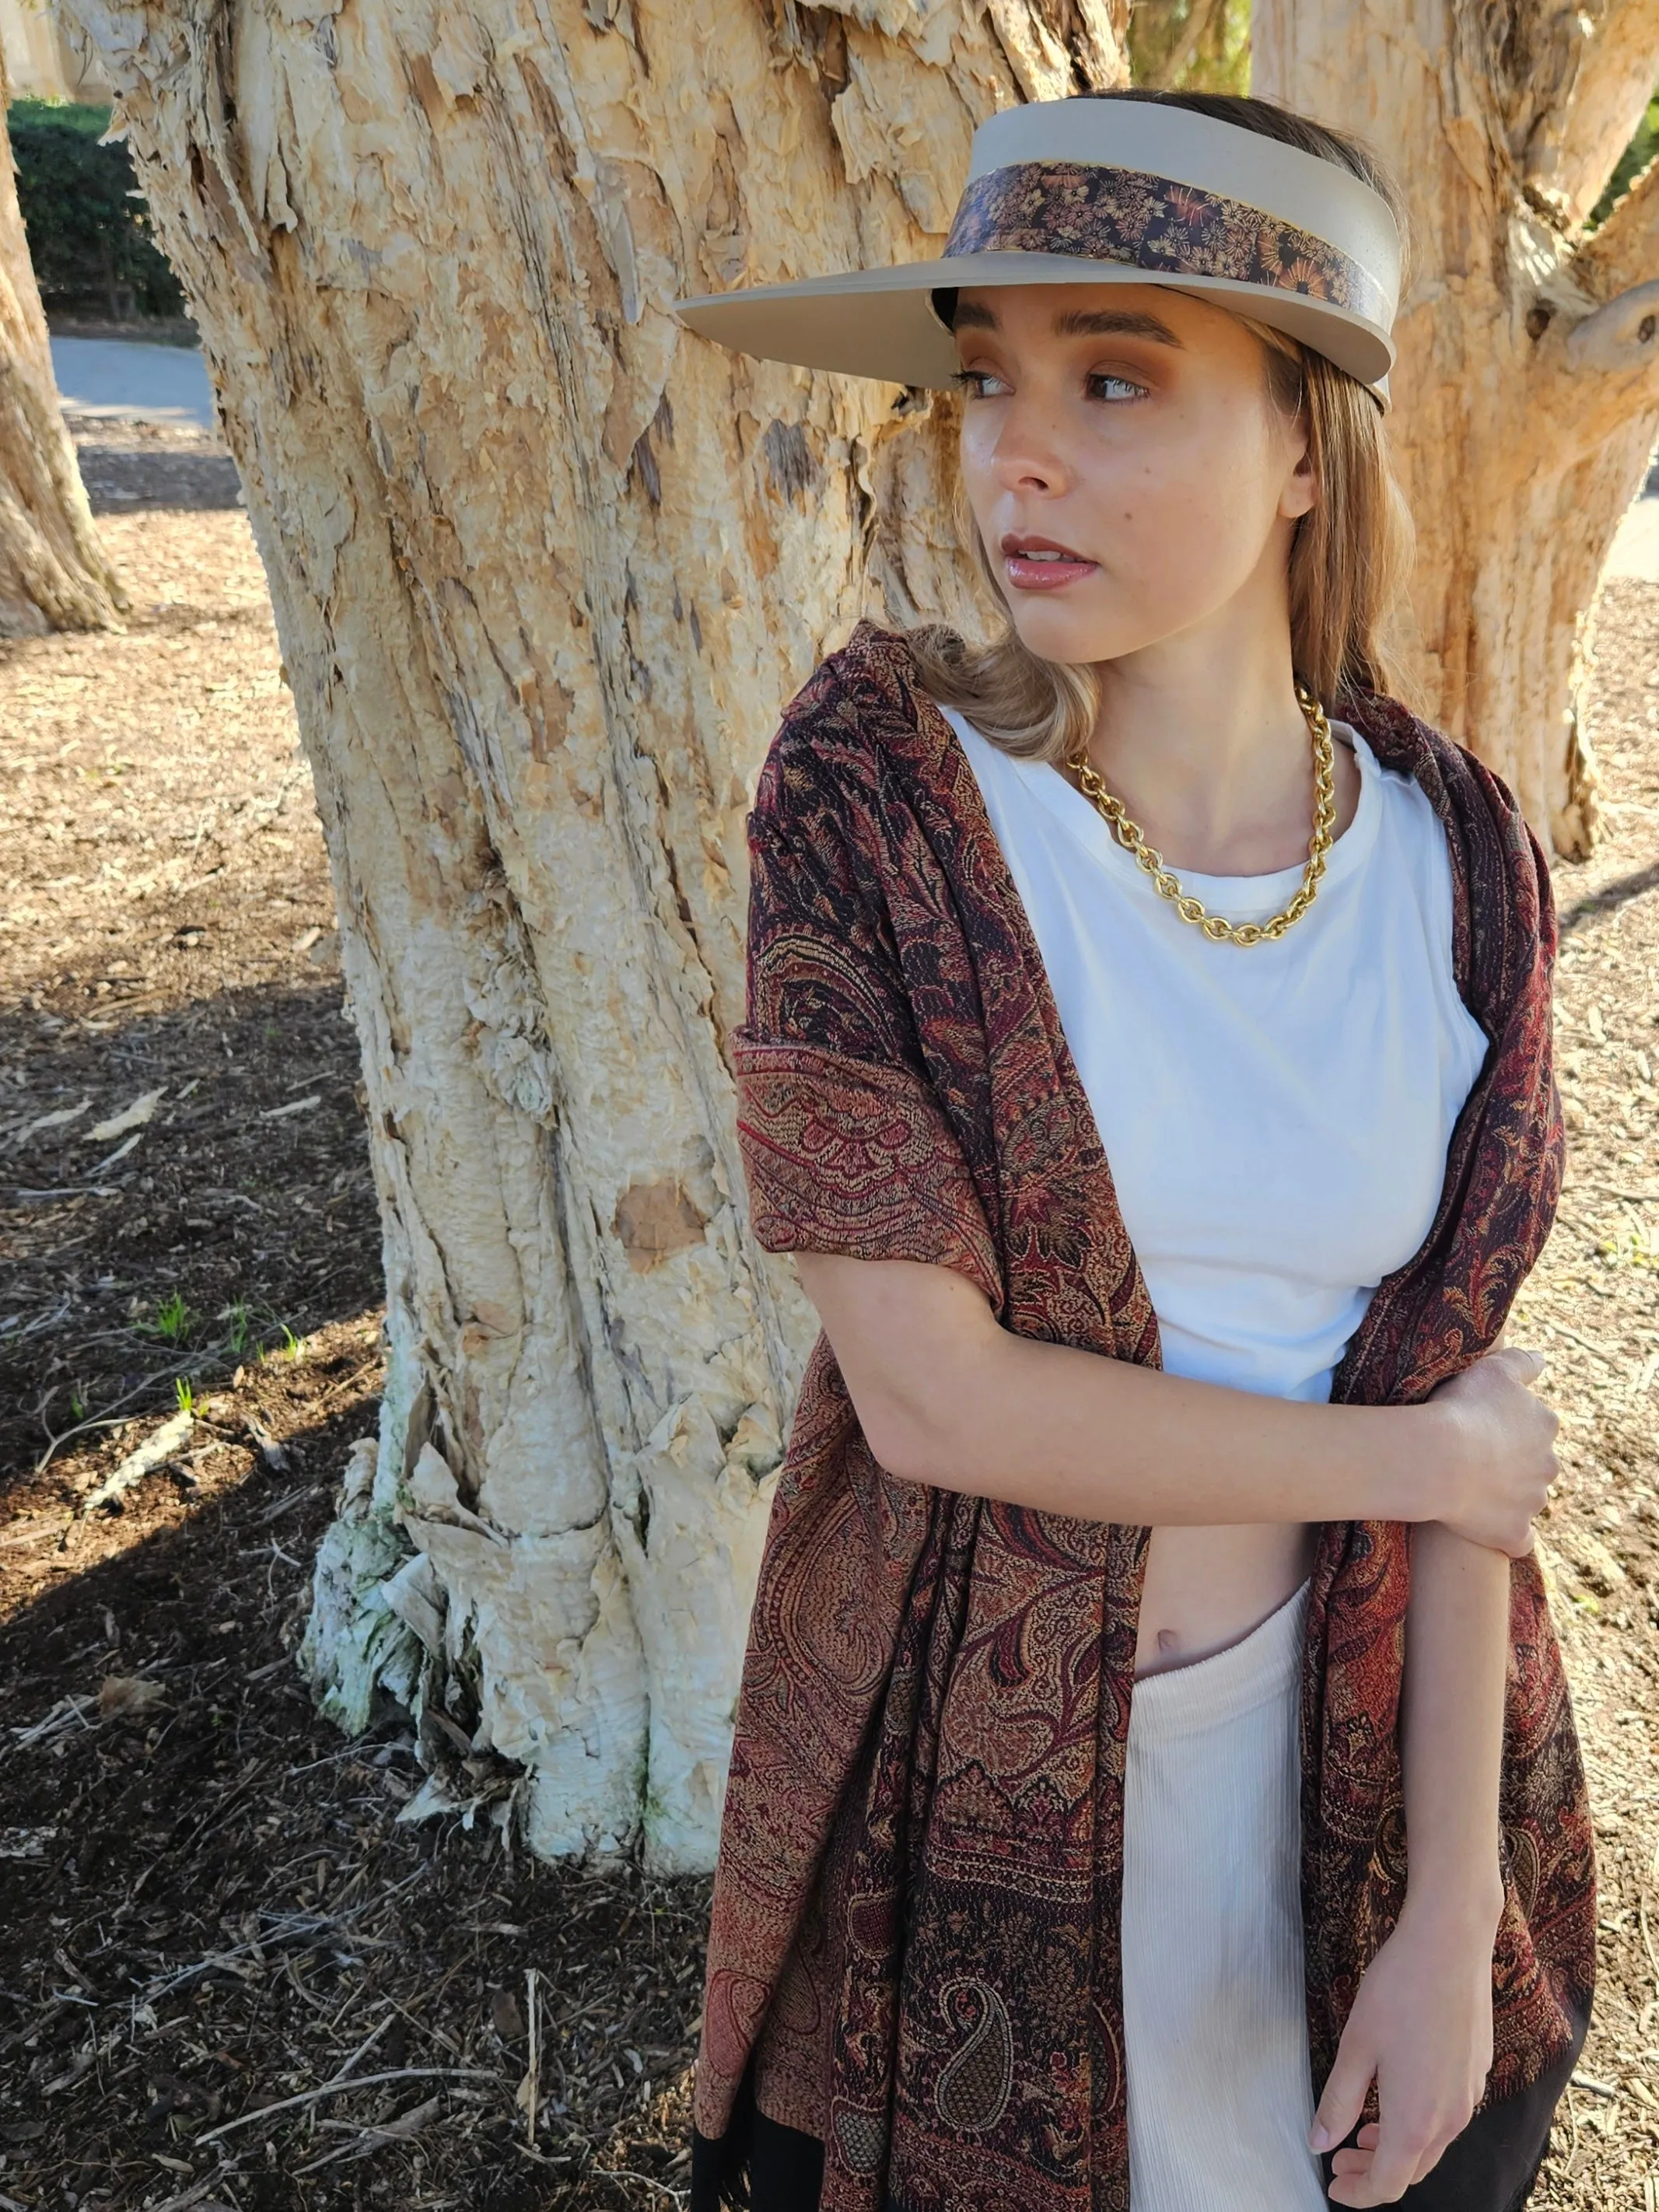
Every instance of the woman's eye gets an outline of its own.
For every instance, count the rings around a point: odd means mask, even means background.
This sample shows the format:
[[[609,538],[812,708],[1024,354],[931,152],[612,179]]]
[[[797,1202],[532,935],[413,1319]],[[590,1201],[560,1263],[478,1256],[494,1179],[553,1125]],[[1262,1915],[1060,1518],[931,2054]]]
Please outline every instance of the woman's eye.
[[[961,370],[954,373],[952,381],[970,397],[976,398],[996,396],[1008,389],[991,371]],[[987,388],[993,386],[999,387],[996,392]]]
[[[1132,399],[1144,395],[1146,388],[1128,378],[1109,372],[1092,373],[1086,380],[1091,397],[1109,400]]]

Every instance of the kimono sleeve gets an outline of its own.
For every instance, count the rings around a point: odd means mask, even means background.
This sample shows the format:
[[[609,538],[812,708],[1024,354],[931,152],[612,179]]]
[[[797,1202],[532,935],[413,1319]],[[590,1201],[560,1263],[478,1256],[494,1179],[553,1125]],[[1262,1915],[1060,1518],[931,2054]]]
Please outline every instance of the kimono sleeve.
[[[1002,1300],[995,1243],[963,1151],[926,1068],[887,891],[908,842],[866,764],[825,755],[793,737],[787,723],[763,770],[749,827],[750,860],[747,1020],[732,1040],[738,1091],[738,1134],[756,1237],[769,1251],[822,1251],[865,1259],[905,1259],[947,1266],[969,1277],[999,1310]]]

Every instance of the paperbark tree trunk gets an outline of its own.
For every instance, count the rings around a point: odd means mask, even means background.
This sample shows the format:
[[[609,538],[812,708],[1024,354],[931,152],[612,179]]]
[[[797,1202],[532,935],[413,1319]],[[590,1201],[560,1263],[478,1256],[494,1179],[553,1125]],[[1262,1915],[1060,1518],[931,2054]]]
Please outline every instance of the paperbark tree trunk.
[[[1659,0],[1523,0],[1501,9],[1464,0],[1257,0],[1252,28],[1253,89],[1365,137],[1395,168],[1411,202],[1413,268],[1396,328],[1401,358],[1391,380],[1402,474],[1418,526],[1413,648],[1430,716],[1477,751],[1515,787],[1534,829],[1566,856],[1586,855],[1595,833],[1595,771],[1581,709],[1596,584],[1613,531],[1642,480],[1659,424],[1659,167],[1650,168],[1593,234],[1582,228],[1651,94],[1659,50]]]
[[[17,200],[14,168],[4,120],[9,92],[0,56],[0,639],[108,626],[126,602],[98,540],[53,378],[46,328]]]
[[[896,392],[738,358],[688,335],[666,310],[675,295],[938,250],[975,124],[1001,104],[1121,78],[1120,30],[1107,0],[897,0],[879,10],[753,0],[283,0],[75,1],[112,76],[161,236],[191,295],[266,568],[332,860],[349,1005],[360,1029],[386,1244],[388,1377],[378,1439],[358,1448],[319,1565],[306,1659],[332,1712],[355,1729],[385,1690],[416,1709],[431,1776],[416,1807],[522,1803],[532,1847],[553,1854],[644,1841],[662,1869],[712,1865],[749,1605],[809,1321],[793,1277],[756,1249],[746,1221],[724,1042],[742,1015],[746,807],[781,706],[860,612],[952,604],[939,413]]]

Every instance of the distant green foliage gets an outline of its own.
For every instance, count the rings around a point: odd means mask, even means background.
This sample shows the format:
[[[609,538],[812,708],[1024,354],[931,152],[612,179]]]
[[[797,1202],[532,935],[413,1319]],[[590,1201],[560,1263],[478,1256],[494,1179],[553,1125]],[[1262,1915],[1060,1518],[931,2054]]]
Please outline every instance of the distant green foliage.
[[[135,173],[126,146],[97,143],[111,119],[109,108],[21,99],[8,110],[8,125],[16,167],[18,195],[39,289],[48,309],[126,320],[133,316],[175,317],[185,313],[183,290],[153,239],[148,209],[135,190]]]
[[[1616,201],[1626,191],[1637,177],[1659,154],[1659,88],[1650,102],[1631,143],[1618,162],[1601,196],[1588,220],[1587,228],[1593,228],[1603,222]]]
[[[95,140],[109,128],[112,112],[110,106],[28,98],[21,98],[12,102],[8,111],[9,127],[32,126],[51,124]]]

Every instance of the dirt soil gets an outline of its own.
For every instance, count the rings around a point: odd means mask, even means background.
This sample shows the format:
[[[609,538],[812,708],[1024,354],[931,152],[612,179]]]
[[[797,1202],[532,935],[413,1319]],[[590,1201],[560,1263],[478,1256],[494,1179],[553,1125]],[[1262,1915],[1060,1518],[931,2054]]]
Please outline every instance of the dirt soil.
[[[353,1743],[315,1717],[295,1666],[313,1553],[350,1443],[374,1431],[379,1364],[378,1240],[325,865],[260,573],[223,450],[198,433],[83,425],[82,465],[134,605],[124,634],[0,646],[0,838],[11,896],[0,935],[0,2209],[402,2207],[598,2212],[686,2202],[688,2099],[708,1884],[528,1863],[483,1829],[398,1820],[420,1778],[410,1728],[395,1715]],[[1604,599],[1592,723],[1603,764],[1607,836],[1591,864],[1556,869],[1563,927],[1559,1036],[1574,1151],[1560,1221],[1511,1333],[1548,1351],[1566,1468],[1542,1531],[1595,1797],[1603,1959],[1596,2021],[1534,2205],[1655,2211],[1659,2156],[1659,1302],[1655,1299],[1659,1190],[1659,586],[1622,580]]]

